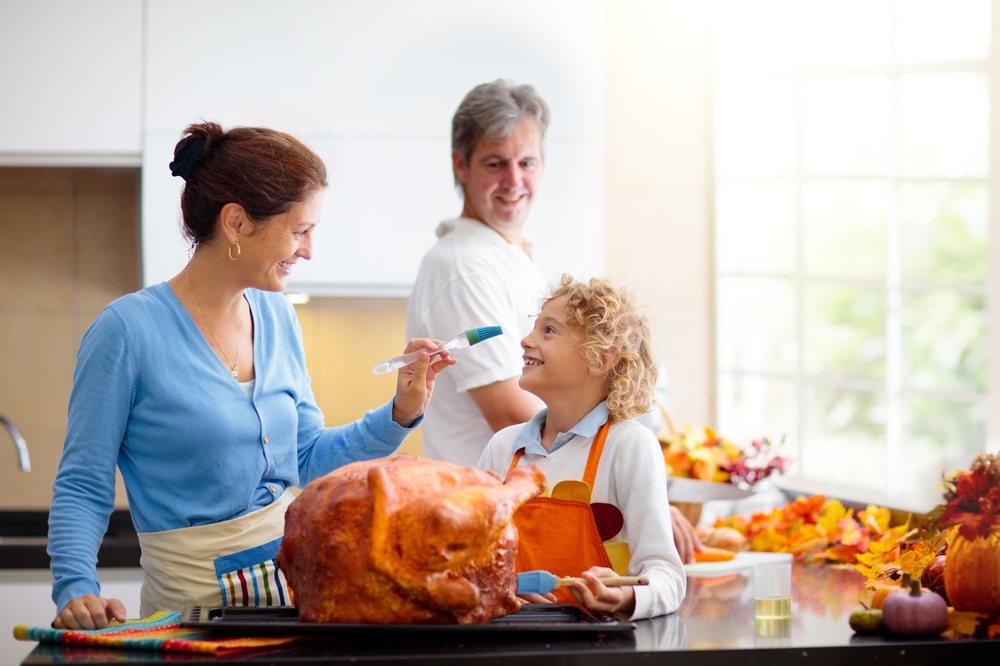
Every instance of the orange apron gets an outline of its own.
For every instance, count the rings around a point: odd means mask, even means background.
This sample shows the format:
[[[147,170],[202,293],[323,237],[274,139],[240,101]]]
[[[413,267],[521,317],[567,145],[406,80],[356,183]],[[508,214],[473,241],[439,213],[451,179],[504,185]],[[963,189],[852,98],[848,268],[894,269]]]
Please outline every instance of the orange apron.
[[[519,534],[515,567],[518,572],[542,569],[559,576],[577,576],[592,566],[613,567],[600,536],[589,503],[548,497],[536,497],[523,504],[516,512],[513,519]],[[593,490],[598,465],[610,425],[610,418],[598,431],[591,445],[583,480]],[[575,599],[566,588],[557,588],[554,592],[559,603],[575,603]],[[525,451],[522,447],[514,455],[507,474],[516,468]]]

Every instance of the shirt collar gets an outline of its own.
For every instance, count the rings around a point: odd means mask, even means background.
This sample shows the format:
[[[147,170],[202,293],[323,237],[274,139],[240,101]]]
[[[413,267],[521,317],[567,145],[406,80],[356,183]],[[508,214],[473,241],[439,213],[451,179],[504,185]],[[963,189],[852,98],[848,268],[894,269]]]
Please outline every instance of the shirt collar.
[[[530,255],[526,249],[532,245],[530,238],[522,233],[524,246],[507,241],[501,234],[481,221],[469,218],[460,217],[440,222],[434,232],[439,239],[451,233],[459,231],[465,234],[472,234],[500,245],[518,248]]]
[[[596,406],[566,433],[560,432],[557,436],[551,451],[546,451],[541,443],[541,430],[546,420],[548,409],[544,408],[533,416],[524,426],[515,439],[513,447],[515,451],[523,447],[527,453],[545,456],[549,456],[577,435],[589,438],[594,437],[599,429],[608,419],[609,414],[606,401],[603,401]]]

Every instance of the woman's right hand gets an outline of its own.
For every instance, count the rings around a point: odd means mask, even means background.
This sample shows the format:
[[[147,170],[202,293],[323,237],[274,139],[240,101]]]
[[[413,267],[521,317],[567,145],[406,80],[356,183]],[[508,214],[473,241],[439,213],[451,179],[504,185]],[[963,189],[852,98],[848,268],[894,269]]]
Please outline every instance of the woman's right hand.
[[[59,613],[52,625],[55,629],[67,629],[71,630],[86,629],[100,629],[108,626],[111,620],[122,622],[126,621],[126,610],[124,604],[118,599],[106,599],[90,594],[71,599]]]

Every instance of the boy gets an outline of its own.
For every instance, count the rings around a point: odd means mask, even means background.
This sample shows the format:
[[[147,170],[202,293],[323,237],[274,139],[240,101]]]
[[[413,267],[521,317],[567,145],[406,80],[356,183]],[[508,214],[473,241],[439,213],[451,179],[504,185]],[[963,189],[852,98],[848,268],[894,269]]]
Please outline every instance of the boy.
[[[535,498],[514,517],[519,529],[518,570],[546,569],[561,576],[583,577],[568,588],[578,602],[594,612],[614,613],[638,619],[674,612],[684,598],[686,578],[673,538],[666,486],[666,474],[659,444],[651,431],[632,418],[648,410],[656,379],[648,324],[627,294],[599,278],[584,284],[564,275],[557,289],[543,304],[532,331],[522,340],[524,364],[519,386],[539,397],[547,406],[526,423],[508,427],[493,435],[478,464],[502,476],[519,464],[534,463],[545,472],[550,490],[563,479],[586,480],[592,488],[590,501],[615,505],[624,519],[623,528],[609,539],[627,549],[628,573],[648,578],[648,586],[608,587],[600,579],[615,575],[589,506],[551,498]],[[570,515],[570,503],[585,507],[583,514]],[[543,600],[556,601],[556,596],[549,594]],[[543,601],[536,594],[529,601]]]

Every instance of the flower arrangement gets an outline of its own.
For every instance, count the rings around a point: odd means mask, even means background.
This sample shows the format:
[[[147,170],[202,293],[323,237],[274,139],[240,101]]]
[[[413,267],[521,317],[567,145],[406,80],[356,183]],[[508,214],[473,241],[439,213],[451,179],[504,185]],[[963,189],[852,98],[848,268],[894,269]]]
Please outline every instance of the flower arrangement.
[[[996,527],[1000,527],[1000,454],[981,454],[975,457],[969,469],[961,469],[943,477],[942,484],[944,488],[944,503],[936,507],[927,515],[931,526],[939,529],[958,526],[960,535],[969,540],[988,535]]]
[[[669,476],[691,478],[703,481],[734,484],[746,489],[776,473],[783,473],[788,467],[789,459],[779,454],[784,440],[774,443],[767,437],[753,440],[749,445],[744,447],[720,436],[713,428],[706,426],[698,430],[688,425],[683,431],[673,431],[659,437]]]

